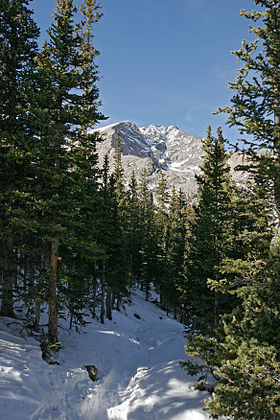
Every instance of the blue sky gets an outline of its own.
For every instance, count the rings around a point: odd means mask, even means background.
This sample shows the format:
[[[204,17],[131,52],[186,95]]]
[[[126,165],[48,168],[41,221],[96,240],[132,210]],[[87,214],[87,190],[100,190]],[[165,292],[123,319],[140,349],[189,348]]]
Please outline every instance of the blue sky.
[[[230,51],[240,48],[242,39],[248,39],[248,21],[239,15],[240,9],[250,10],[255,8],[255,2],[251,0],[172,0],[102,0],[104,17],[95,27],[95,46],[101,53],[97,60],[100,74],[99,90],[102,103],[101,111],[108,117],[107,124],[125,120],[129,120],[142,127],[150,124],[175,125],[193,135],[205,136],[206,128],[210,123],[214,131],[221,124],[226,137],[236,137],[236,132],[225,126],[226,117],[212,115],[218,106],[228,105],[233,92],[228,89],[227,84],[237,76],[236,69],[240,65]],[[35,12],[35,18],[42,30],[42,37],[45,37],[45,30],[50,24],[52,11],[55,6],[55,0],[34,0],[31,6]]]

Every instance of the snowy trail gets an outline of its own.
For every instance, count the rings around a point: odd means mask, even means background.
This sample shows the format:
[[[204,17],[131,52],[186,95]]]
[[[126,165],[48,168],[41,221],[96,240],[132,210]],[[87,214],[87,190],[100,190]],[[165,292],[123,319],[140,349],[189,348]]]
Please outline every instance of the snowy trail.
[[[64,347],[59,353],[59,365],[48,365],[42,360],[38,343],[32,339],[24,340],[8,333],[8,328],[1,326],[0,337],[0,420],[49,420],[53,419],[64,420],[201,420],[209,418],[203,410],[203,401],[209,394],[193,390],[195,379],[190,377],[179,367],[178,362],[184,358],[184,345],[183,326],[165,315],[159,308],[144,300],[142,293],[138,291],[124,313],[114,312],[113,321],[106,321],[105,326],[95,321],[86,327],[84,333],[68,335],[65,330],[60,336]],[[99,370],[99,381],[92,382],[83,366],[88,364],[95,364]]]

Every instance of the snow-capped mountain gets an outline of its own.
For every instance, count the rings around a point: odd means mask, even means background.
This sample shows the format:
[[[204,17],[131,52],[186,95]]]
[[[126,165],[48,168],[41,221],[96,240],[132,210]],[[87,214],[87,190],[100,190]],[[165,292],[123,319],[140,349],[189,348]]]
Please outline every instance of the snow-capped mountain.
[[[187,195],[191,197],[195,196],[197,189],[197,184],[195,178],[195,174],[199,173],[203,155],[202,146],[202,138],[198,136],[192,136],[173,125],[167,127],[158,125],[150,125],[147,127],[138,127],[130,121],[126,121],[109,125],[97,130],[101,134],[104,141],[97,145],[97,149],[101,166],[106,154],[108,154],[111,167],[113,166],[113,159],[116,142],[117,132],[119,135],[123,158],[123,165],[126,177],[129,181],[133,171],[138,179],[145,167],[149,175],[151,188],[157,183],[161,171],[165,173],[170,186],[174,185],[177,189],[181,188]],[[241,155],[234,153],[231,157],[229,162],[232,168],[241,163],[242,159]],[[233,171],[234,179],[239,182],[244,180],[244,174]]]

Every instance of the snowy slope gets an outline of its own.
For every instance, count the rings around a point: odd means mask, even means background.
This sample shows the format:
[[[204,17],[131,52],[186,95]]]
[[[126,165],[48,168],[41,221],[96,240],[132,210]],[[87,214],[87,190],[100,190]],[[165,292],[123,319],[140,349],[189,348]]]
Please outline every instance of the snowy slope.
[[[47,419],[74,420],[205,420],[209,417],[203,410],[203,400],[209,397],[208,393],[194,390],[195,379],[187,376],[177,363],[184,358],[184,347],[183,326],[167,316],[157,306],[145,301],[141,292],[135,291],[132,305],[127,307],[122,313],[114,312],[112,321],[108,321],[103,325],[94,320],[81,334],[74,333],[70,335],[63,328],[59,333],[64,347],[59,353],[58,359],[61,365],[49,365],[42,360],[38,343],[33,339],[16,337],[2,321],[0,328],[0,420],[43,420]],[[94,364],[99,368],[99,380],[92,383],[83,365]],[[139,315],[141,319],[136,318],[134,314]]]

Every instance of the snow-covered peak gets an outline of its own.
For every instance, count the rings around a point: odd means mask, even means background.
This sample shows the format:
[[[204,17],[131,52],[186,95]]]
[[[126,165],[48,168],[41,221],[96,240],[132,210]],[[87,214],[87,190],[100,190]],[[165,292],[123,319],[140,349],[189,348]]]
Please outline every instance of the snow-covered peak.
[[[145,136],[150,137],[159,141],[162,141],[167,142],[169,136],[173,134],[174,135],[181,133],[183,132],[177,128],[177,127],[173,125],[169,126],[164,126],[153,124],[152,124],[147,127],[141,127],[140,130]]]
[[[100,161],[103,162],[104,155],[108,153],[113,166],[113,157],[117,134],[119,135],[123,157],[123,164],[126,175],[129,179],[133,170],[138,178],[145,167],[151,178],[151,184],[155,184],[160,171],[164,171],[172,179],[172,183],[177,187],[181,188],[188,191],[196,188],[188,184],[195,185],[195,173],[197,172],[201,162],[201,139],[198,137],[194,138],[174,125],[164,126],[156,124],[152,124],[146,127],[137,127],[132,121],[122,121],[98,129],[104,141],[97,145]]]
[[[175,125],[163,126],[164,125],[155,124],[151,124],[146,127],[140,127],[140,130],[144,132],[159,132],[162,134],[167,134],[173,131],[186,133],[184,131],[180,129]]]
[[[109,130],[113,129],[119,125],[120,124],[122,123],[118,122],[117,123],[113,123],[109,125],[104,126],[99,128],[94,129],[94,131],[101,132],[99,133],[105,132]]]
[[[184,147],[192,141],[194,137],[188,134],[174,125],[165,126],[157,125],[152,124],[147,127],[142,127],[139,129],[144,135],[157,141],[166,144],[168,148],[176,143],[178,147]]]
[[[135,124],[128,120],[124,121],[121,121],[106,125],[102,127],[98,128],[98,127],[93,130],[101,133],[113,130],[117,130],[127,128],[131,128],[135,130],[138,130],[138,128]]]
[[[202,142],[202,138],[197,136],[190,135],[174,125],[164,126],[156,124],[138,128],[137,125],[130,121],[122,121],[98,129],[104,141],[97,145],[100,162],[103,162],[105,154],[108,154],[113,167],[113,157],[117,134],[119,135],[123,157],[123,165],[127,179],[130,179],[133,171],[138,179],[145,168],[150,176],[150,180],[152,187],[156,184],[161,171],[165,172],[168,181],[176,187],[181,189],[191,196],[195,196],[197,189],[197,184],[195,175],[199,173],[203,157]]]

